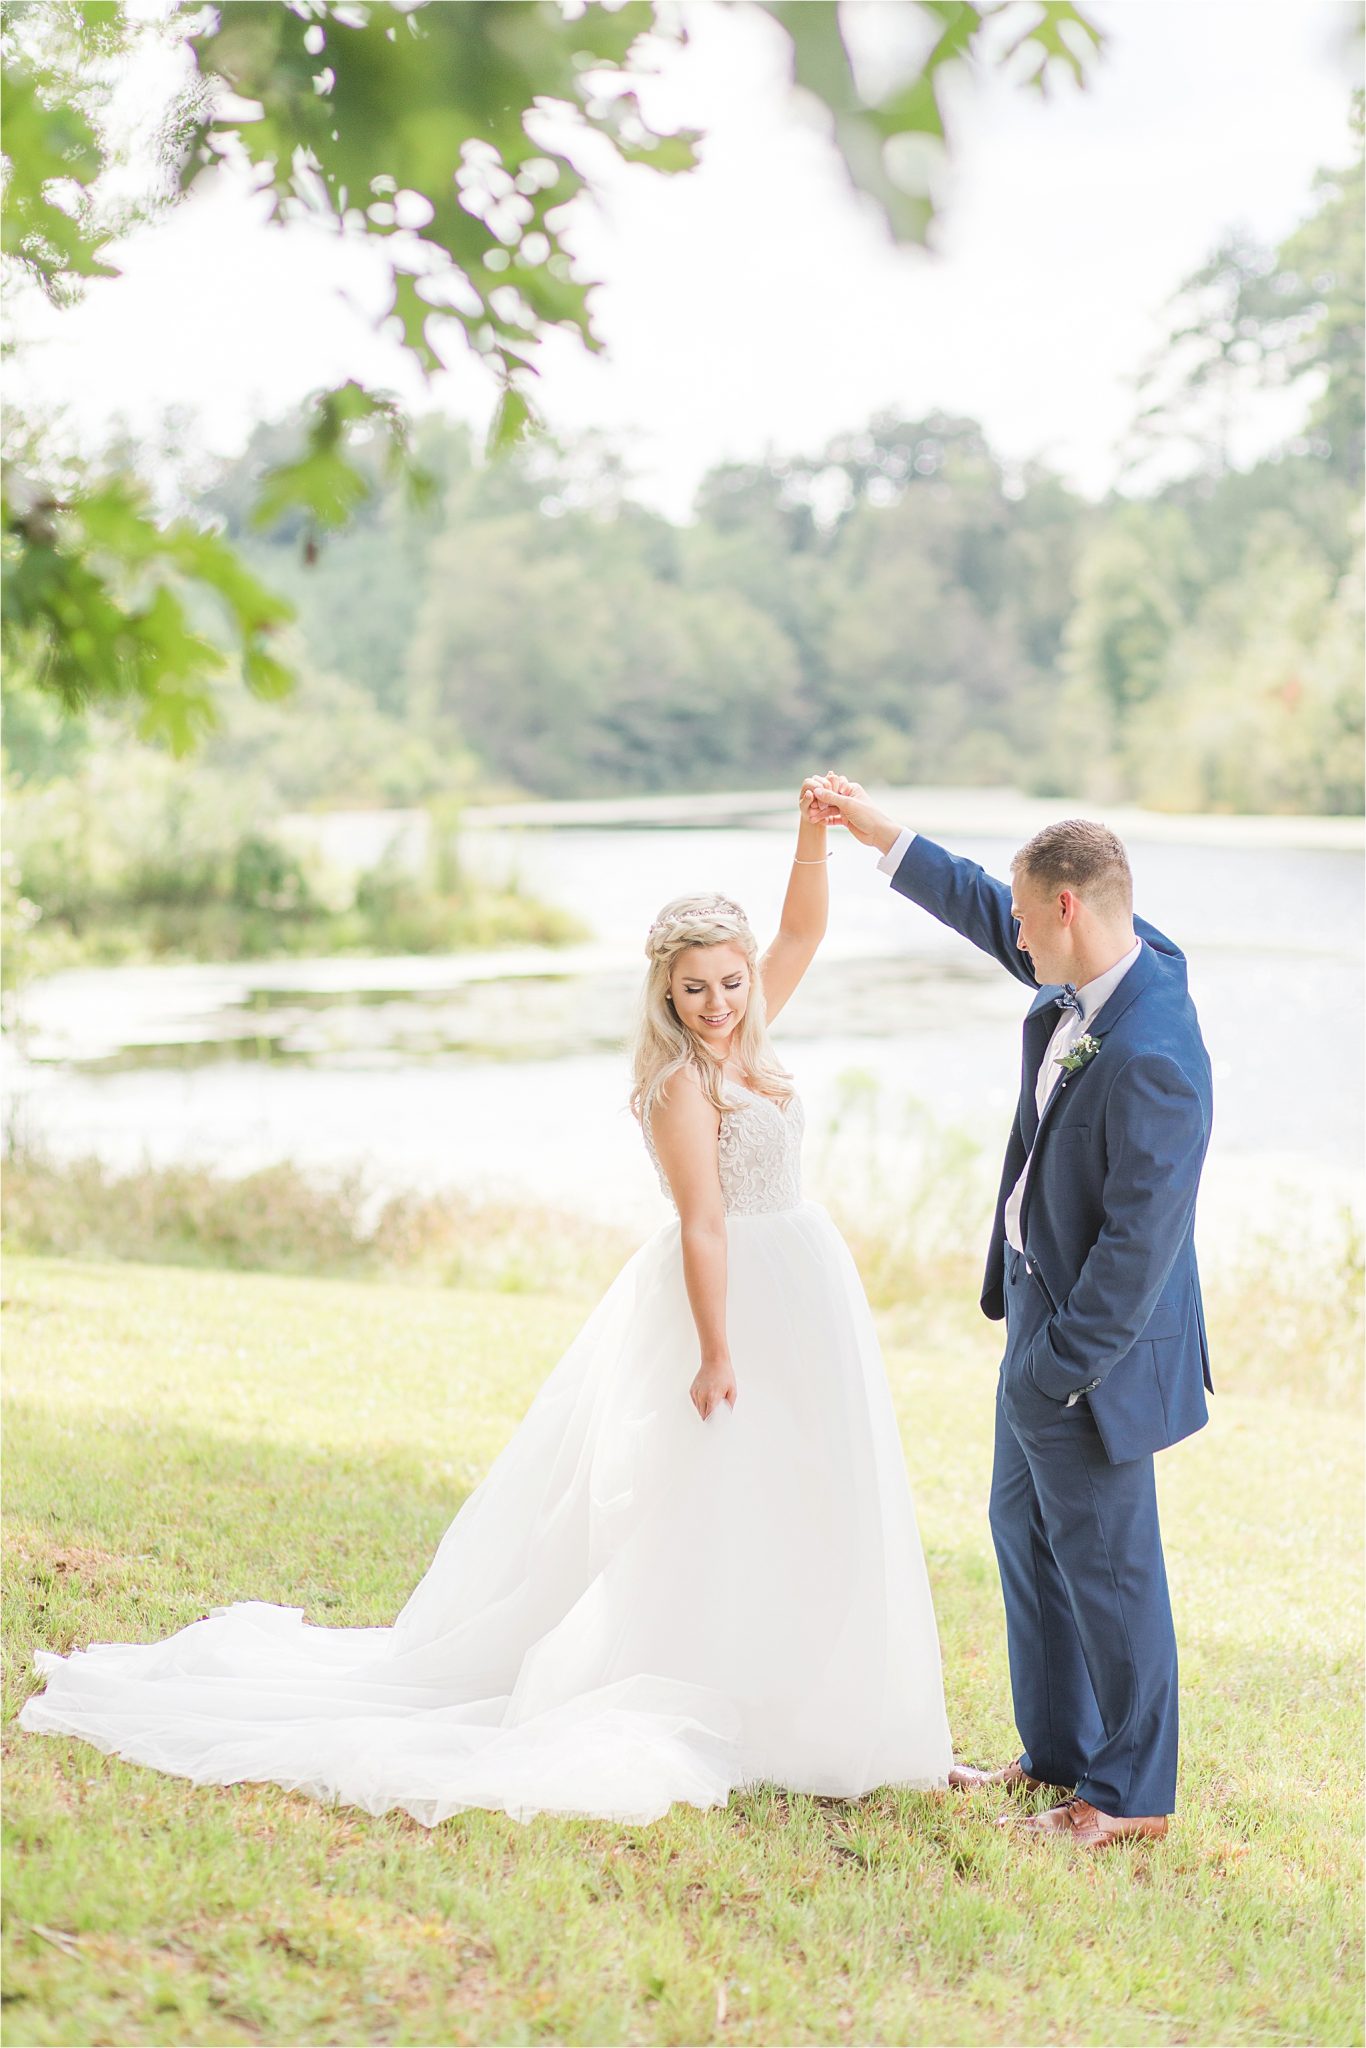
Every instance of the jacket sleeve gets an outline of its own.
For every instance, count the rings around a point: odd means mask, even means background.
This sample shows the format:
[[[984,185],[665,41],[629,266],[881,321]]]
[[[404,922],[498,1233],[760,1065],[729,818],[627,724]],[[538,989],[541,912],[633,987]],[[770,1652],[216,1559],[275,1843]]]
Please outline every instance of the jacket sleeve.
[[[1129,1060],[1109,1090],[1104,1127],[1107,1161],[1104,1188],[1105,1222],[1068,1296],[1032,1341],[1025,1368],[1040,1392],[1059,1401],[1098,1385],[1140,1339],[1191,1226],[1208,1131],[1200,1097],[1175,1060],[1164,1054],[1139,1053]]]
[[[1018,948],[1018,923],[1010,915],[1012,893],[1009,886],[992,877],[977,863],[952,854],[920,833],[912,841],[892,880],[892,887],[995,958],[1013,974],[1032,987],[1039,986],[1030,957]]]

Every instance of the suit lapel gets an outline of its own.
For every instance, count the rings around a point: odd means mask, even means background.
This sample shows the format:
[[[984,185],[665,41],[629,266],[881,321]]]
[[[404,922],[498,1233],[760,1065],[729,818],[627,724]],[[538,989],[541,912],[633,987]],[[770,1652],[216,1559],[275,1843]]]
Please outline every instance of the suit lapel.
[[[1023,1106],[1026,1141],[1031,1160],[1021,1213],[1022,1233],[1038,1174],[1032,1156],[1057,1105],[1062,1100],[1066,1086],[1077,1086],[1101,1054],[1072,1074],[1061,1074],[1047,1099],[1041,1116],[1035,1108],[1038,1068],[1046,1052],[1058,1015],[1056,999],[1062,988],[1042,990],[1025,1019],[1026,1071]],[[1100,1041],[1153,980],[1158,970],[1158,955],[1146,942],[1137,959],[1097,1014],[1094,1023],[1086,1025],[1086,1033]]]

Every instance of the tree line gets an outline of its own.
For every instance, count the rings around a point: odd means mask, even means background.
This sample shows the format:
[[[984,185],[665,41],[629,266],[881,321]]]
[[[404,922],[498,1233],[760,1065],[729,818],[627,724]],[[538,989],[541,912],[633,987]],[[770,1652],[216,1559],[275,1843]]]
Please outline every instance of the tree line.
[[[247,513],[260,477],[287,458],[299,424],[268,424],[208,492],[206,506],[266,582],[295,602],[305,690],[288,710],[261,707],[217,744],[217,758],[282,776],[290,801],[340,795],[408,801],[450,787],[563,795],[769,784],[830,759],[891,782],[997,784],[1182,810],[1356,812],[1362,809],[1362,170],[1360,99],[1354,161],[1318,177],[1308,218],[1275,250],[1231,237],[1174,297],[1168,342],[1149,369],[1135,426],[1135,464],[1178,457],[1179,480],[1091,504],[1041,464],[1007,465],[971,418],[879,416],[811,454],[715,468],[700,485],[691,522],[677,526],[634,501],[611,446],[539,444],[487,466],[463,430],[435,417],[416,423],[413,450],[435,487],[421,506],[374,463],[373,489],[351,524],[310,563],[299,524],[253,539]],[[1231,464],[1226,423],[1259,389],[1299,384],[1305,393],[1303,429],[1250,468]],[[320,743],[300,761],[302,724],[317,719]],[[281,763],[271,733],[294,735],[293,767]]]
[[[439,795],[575,795],[771,785],[828,760],[884,782],[992,783],[1184,810],[1360,812],[1362,805],[1362,132],[1359,94],[1352,162],[1321,172],[1304,222],[1274,250],[1231,235],[1180,289],[1136,408],[1130,481],[1095,505],[1041,464],[1008,465],[972,418],[877,416],[819,450],[715,469],[702,480],[690,520],[678,526],[637,503],[611,445],[525,440],[491,463],[462,428],[434,414],[404,427],[404,462],[394,462],[392,421],[363,408],[321,443],[317,407],[259,427],[243,453],[187,493],[179,517],[249,589],[271,593],[270,662],[300,683],[278,703],[242,657],[215,688],[219,718],[194,772],[250,793],[258,816],[310,802],[417,803]],[[116,711],[72,723],[23,657],[6,667],[6,761],[20,782],[68,774],[121,728]],[[1242,469],[1232,459],[1230,427],[1263,389],[1301,389],[1303,428],[1266,458]],[[189,593],[185,645],[214,640],[212,606]],[[316,509],[345,472],[346,522],[324,535]]]

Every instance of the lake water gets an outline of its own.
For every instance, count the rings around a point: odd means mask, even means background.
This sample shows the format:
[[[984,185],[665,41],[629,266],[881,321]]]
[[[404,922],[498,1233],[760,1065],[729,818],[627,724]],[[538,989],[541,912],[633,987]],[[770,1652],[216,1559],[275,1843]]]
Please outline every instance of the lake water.
[[[623,1038],[642,969],[642,935],[663,900],[686,889],[720,887],[744,903],[762,941],[775,924],[790,862],[789,829],[759,815],[752,824],[481,826],[468,833],[468,859],[489,874],[516,870],[534,892],[575,910],[594,934],[582,947],[455,956],[69,972],[28,989],[7,1053],[8,1118],[19,1131],[65,1156],[94,1153],[117,1165],[193,1159],[236,1174],[285,1157],[317,1170],[361,1165],[376,1189],[442,1186],[543,1201],[649,1229],[665,1212],[625,1102]],[[1310,1227],[1345,1202],[1360,1206],[1363,1125],[1362,861],[1349,823],[1335,835],[1229,821],[1126,823],[1139,911],[1182,945],[1215,1070],[1216,1123],[1200,1213],[1204,1237]],[[1027,993],[999,967],[892,892],[869,851],[837,838],[829,939],[774,1036],[808,1104],[807,1191],[876,1209],[944,1167],[946,1131],[980,1147],[969,1205],[984,1218],[1018,1082],[1019,1024]],[[955,812],[945,798],[935,836],[1003,876],[1024,833],[1016,817],[985,833],[978,807]]]

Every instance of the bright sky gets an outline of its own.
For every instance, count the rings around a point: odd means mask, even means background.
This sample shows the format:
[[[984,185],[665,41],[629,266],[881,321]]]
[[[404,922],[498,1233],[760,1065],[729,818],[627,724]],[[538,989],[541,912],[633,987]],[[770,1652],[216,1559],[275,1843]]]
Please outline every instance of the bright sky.
[[[1356,0],[1092,0],[1110,43],[1086,93],[1060,87],[1046,103],[997,83],[955,94],[954,167],[936,253],[898,249],[784,79],[784,37],[765,16],[710,0],[687,0],[691,42],[645,95],[647,113],[706,130],[701,169],[669,180],[642,169],[619,172],[575,229],[575,251],[603,285],[596,308],[609,356],[593,359],[557,335],[543,357],[542,407],[556,430],[605,429],[623,448],[638,496],[681,518],[706,467],[775,451],[810,453],[883,408],[916,415],[938,406],[977,416],[1007,457],[1042,456],[1090,494],[1106,489],[1133,406],[1133,381],[1161,333],[1163,302],[1232,224],[1276,241],[1307,211],[1315,168],[1348,159],[1348,97],[1360,68]],[[198,444],[227,453],[261,417],[285,410],[317,385],[355,375],[484,427],[493,399],[481,370],[462,357],[429,388],[367,321],[374,274],[364,255],[310,229],[270,229],[243,188],[227,180],[121,247],[122,278],[93,286],[81,307],[44,321],[44,343],[10,371],[10,390],[64,406],[80,431],[98,435],[117,417],[148,437],[169,405],[187,408]],[[858,0],[860,36],[874,52],[906,26],[900,0]],[[1292,423],[1272,406],[1248,427],[1248,456]]]

